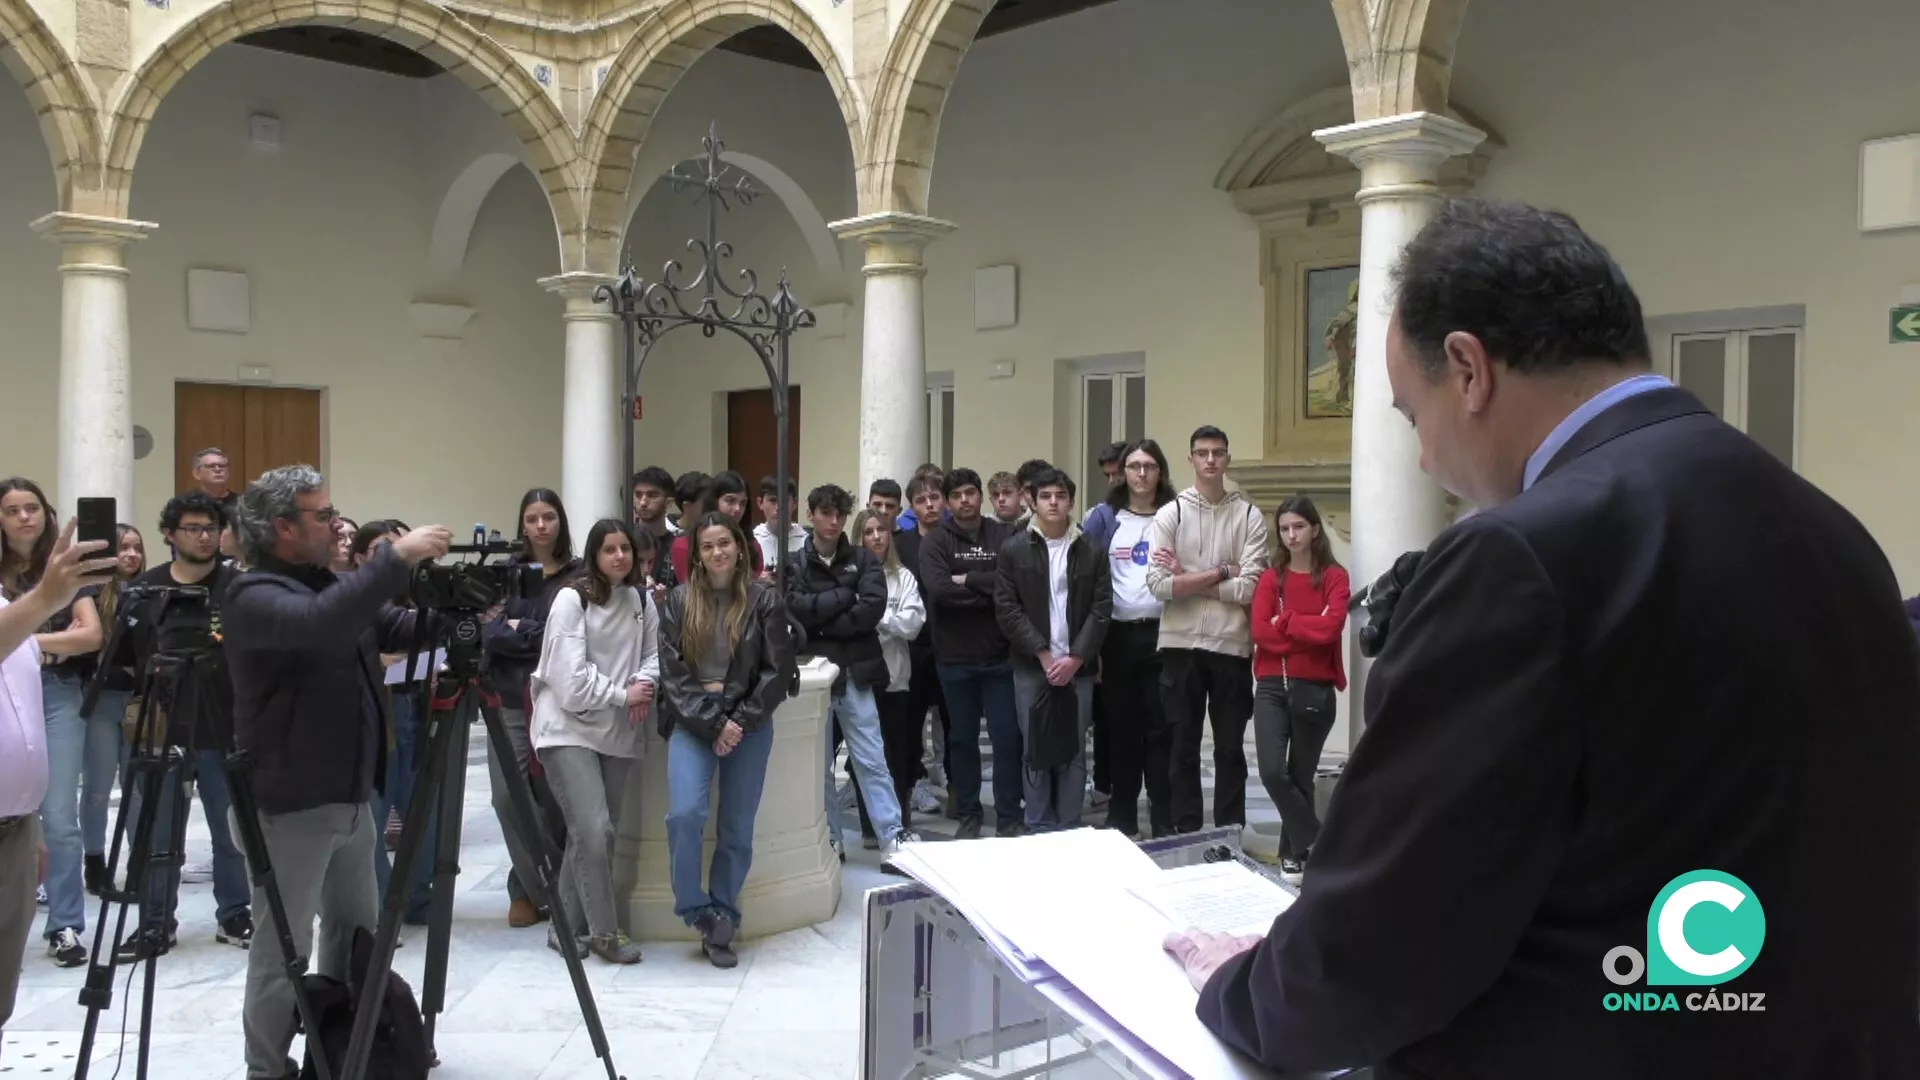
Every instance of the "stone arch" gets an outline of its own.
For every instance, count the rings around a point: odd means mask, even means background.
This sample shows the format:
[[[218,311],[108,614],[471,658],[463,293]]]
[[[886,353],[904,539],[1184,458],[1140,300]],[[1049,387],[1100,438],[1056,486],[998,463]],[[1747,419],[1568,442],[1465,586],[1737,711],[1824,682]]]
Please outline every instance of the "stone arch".
[[[54,171],[59,209],[87,212],[95,209],[76,197],[97,184],[99,146],[96,103],[76,65],[27,0],[0,0],[0,62],[23,87],[39,122]]]
[[[113,110],[105,164],[105,197],[123,217],[130,201],[133,172],[140,146],[159,103],[186,72],[216,48],[246,34],[275,27],[297,25],[349,26],[391,40],[430,58],[481,96],[512,129],[547,195],[557,221],[572,216],[575,172],[572,135],[559,109],[532,77],[504,48],[448,12],[423,0],[309,0],[305,4],[280,0],[238,0],[211,9],[173,33],[130,77]]]
[[[1364,120],[1419,111],[1442,112],[1448,99],[1453,61],[1468,0],[1331,0],[1348,60],[1351,90],[1357,119]]]
[[[1215,188],[1233,195],[1242,209],[1259,214],[1278,198],[1303,206],[1319,203],[1350,202],[1358,186],[1359,172],[1349,161],[1328,151],[1312,134],[1317,130],[1355,123],[1358,111],[1349,88],[1336,86],[1314,93],[1281,109],[1245,137],[1216,174]],[[1485,132],[1486,138],[1473,153],[1449,161],[1442,169],[1443,186],[1471,185],[1482,173],[1492,154],[1505,145],[1499,134],[1475,114],[1461,107],[1444,103],[1433,111]]]
[[[483,154],[467,165],[453,181],[442,199],[430,233],[426,273],[430,288],[443,291],[458,281],[479,213],[488,196],[502,177],[521,162],[515,155],[496,152]]]
[[[839,244],[818,207],[800,184],[783,170],[764,159],[730,150],[721,153],[724,162],[749,174],[759,183],[760,189],[776,198],[784,205],[798,227],[819,270],[837,289],[845,281],[845,269]],[[635,163],[634,177],[621,227],[622,248],[633,218],[654,182],[675,165],[687,161],[685,156],[649,143],[641,151]]]
[[[857,180],[860,215],[891,211],[927,216],[933,163],[942,113],[963,58],[985,18],[994,9],[994,0],[912,0],[891,40],[879,77]]]
[[[582,137],[582,164],[591,171],[591,183],[585,194],[585,217],[579,236],[568,240],[563,260],[568,269],[613,272],[617,266],[637,157],[663,100],[692,64],[727,37],[755,25],[779,26],[806,47],[826,74],[845,123],[854,160],[859,162],[865,104],[842,59],[813,17],[793,0],[669,0],[642,17],[633,35],[614,60],[587,117]]]

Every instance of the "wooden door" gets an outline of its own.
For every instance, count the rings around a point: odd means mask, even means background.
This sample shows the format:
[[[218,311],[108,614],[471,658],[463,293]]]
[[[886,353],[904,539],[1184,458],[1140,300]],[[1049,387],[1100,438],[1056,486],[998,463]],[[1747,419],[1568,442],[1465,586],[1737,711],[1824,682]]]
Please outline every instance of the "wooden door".
[[[757,500],[760,480],[775,473],[777,465],[777,430],[771,390],[732,391],[728,397],[728,469],[738,472],[745,478],[749,495],[747,528],[759,523]],[[801,393],[799,386],[790,386],[788,397],[788,456],[789,476],[797,480],[800,470]]]
[[[220,447],[229,458],[231,486],[237,491],[268,469],[300,463],[321,467],[320,390],[184,382],[176,384],[175,453],[177,491],[185,492],[198,486],[192,475],[193,456],[204,447]]]

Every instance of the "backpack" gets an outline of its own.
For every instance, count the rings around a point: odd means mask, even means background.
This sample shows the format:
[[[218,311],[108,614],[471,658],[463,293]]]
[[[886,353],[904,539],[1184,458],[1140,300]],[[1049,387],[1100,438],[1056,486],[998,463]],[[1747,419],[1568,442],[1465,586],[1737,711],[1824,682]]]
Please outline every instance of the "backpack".
[[[423,1018],[411,988],[400,975],[389,973],[364,1077],[368,1080],[427,1080],[428,1072],[437,1062],[427,1042]],[[319,1031],[317,1040],[335,1077],[342,1075],[355,1017],[354,996],[361,986],[372,957],[375,937],[366,927],[356,928],[350,963],[350,986],[328,976],[305,975],[304,983],[316,1014]],[[299,1080],[317,1080],[312,1047],[316,1039],[310,1038]]]

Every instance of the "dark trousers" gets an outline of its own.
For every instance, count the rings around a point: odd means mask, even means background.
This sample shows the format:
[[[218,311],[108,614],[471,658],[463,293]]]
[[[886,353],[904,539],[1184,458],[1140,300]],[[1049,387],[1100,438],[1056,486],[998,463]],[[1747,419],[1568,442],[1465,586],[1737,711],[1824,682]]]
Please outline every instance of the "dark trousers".
[[[1246,824],[1245,791],[1249,771],[1243,741],[1252,710],[1253,684],[1250,658],[1200,649],[1161,649],[1161,685],[1163,705],[1172,734],[1170,786],[1174,824],[1181,833],[1201,830],[1204,811],[1199,753],[1203,735],[1202,724],[1211,718],[1215,767],[1214,826],[1221,827]]]
[[[938,760],[944,761],[944,750],[946,738],[946,704],[938,667],[931,649],[912,651],[911,656],[913,662],[908,693],[911,699],[908,706],[918,732],[930,708],[936,710],[937,728],[933,741]],[[915,780],[928,778],[924,764],[917,758],[911,763],[910,776]]]
[[[1158,619],[1111,623],[1101,654],[1101,679],[1095,705],[1095,752],[1107,771],[1111,798],[1106,819],[1108,827],[1130,834],[1140,833],[1138,801],[1143,784],[1150,804],[1150,821],[1154,834],[1171,833],[1173,824],[1170,791],[1171,730],[1167,723],[1160,692],[1161,662],[1157,646]],[[1104,711],[1107,734],[1103,751],[1099,723]]]
[[[980,794],[983,773],[979,744],[980,729],[984,717],[995,760],[993,791],[997,828],[1020,827],[1024,824],[1023,785],[1024,746],[1017,720],[1010,662],[983,665],[939,663],[938,668],[947,707],[947,769],[950,792],[961,820],[982,818]]]
[[[1110,796],[1112,791],[1111,744],[1110,727],[1106,705],[1106,695],[1096,692],[1092,705],[1091,721],[1092,747],[1089,772],[1092,779],[1093,790]]]
[[[1315,780],[1321,753],[1335,719],[1336,701],[1332,683],[1265,677],[1257,681],[1254,721],[1260,779],[1282,817],[1281,855],[1285,858],[1303,859],[1317,838],[1320,825],[1315,806]]]

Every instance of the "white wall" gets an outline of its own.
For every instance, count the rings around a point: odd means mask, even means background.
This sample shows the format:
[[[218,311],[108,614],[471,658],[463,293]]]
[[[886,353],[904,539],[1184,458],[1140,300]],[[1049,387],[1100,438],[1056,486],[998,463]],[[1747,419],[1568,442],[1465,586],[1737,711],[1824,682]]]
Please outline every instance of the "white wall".
[[[173,444],[175,380],[233,382],[240,365],[270,365],[276,384],[324,388],[323,453],[335,503],[349,516],[509,525],[520,491],[533,484],[558,485],[562,304],[534,283],[559,268],[553,221],[532,174],[517,168],[504,178],[481,211],[460,284],[461,298],[479,310],[463,342],[427,340],[414,329],[407,310],[423,280],[427,239],[445,176],[465,163],[435,157],[510,136],[482,102],[449,79],[420,82],[230,45],[210,55],[163,101],[141,151],[131,213],[160,227],[130,252],[134,419],[153,433],[156,451],[136,466],[135,522],[148,529],[173,486],[175,456],[198,449]],[[13,179],[44,159],[38,134],[16,94],[0,98],[0,216],[13,221],[16,239],[0,246],[0,304],[13,346],[4,468],[52,480],[59,321],[56,252],[24,231],[26,221],[53,208],[50,178],[35,187]],[[251,277],[253,329],[244,335],[193,332],[185,326],[185,272],[190,266],[245,271]],[[247,115],[270,111],[284,122],[284,144],[278,151],[258,151],[247,142]]]
[[[1676,4],[1646,0],[1474,0],[1455,65],[1455,98],[1496,126],[1509,142],[1483,183],[1483,191],[1557,206],[1574,214],[1620,259],[1650,316],[1804,303],[1807,317],[1800,443],[1800,471],[1858,514],[1888,552],[1908,594],[1920,590],[1920,508],[1912,494],[1920,477],[1920,440],[1913,435],[1912,407],[1920,398],[1920,347],[1887,344],[1887,312],[1904,284],[1920,282],[1920,230],[1862,235],[1856,227],[1859,144],[1869,138],[1920,131],[1920,81],[1907,38],[1888,29],[1911,22],[1912,6],[1899,0],[1851,0],[1825,8],[1779,4],[1760,19],[1736,0]]]

